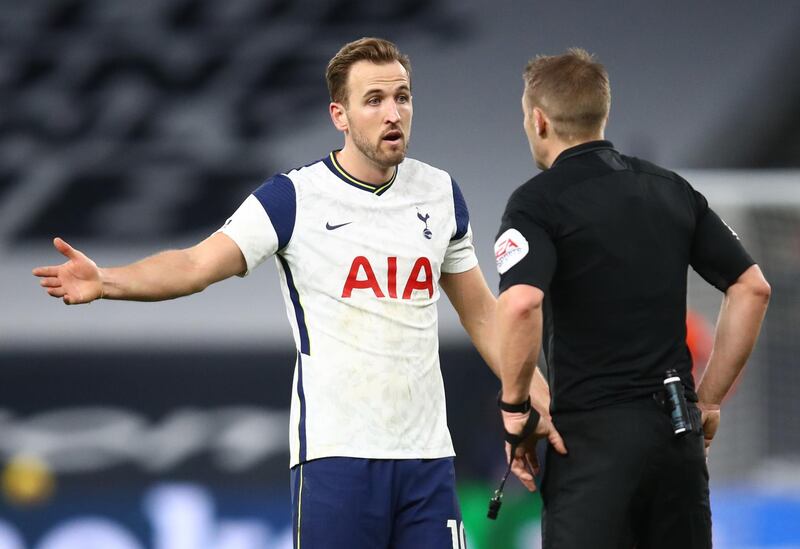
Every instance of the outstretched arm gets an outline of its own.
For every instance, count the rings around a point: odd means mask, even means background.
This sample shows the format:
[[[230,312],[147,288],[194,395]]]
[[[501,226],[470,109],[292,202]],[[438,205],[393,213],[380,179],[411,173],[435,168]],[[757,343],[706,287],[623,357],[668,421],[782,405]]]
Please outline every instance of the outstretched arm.
[[[713,349],[705,372],[698,386],[697,392],[702,416],[706,448],[709,447],[719,425],[721,403],[744,367],[755,345],[768,304],[771,290],[758,265],[752,265],[726,290],[718,319]]]
[[[87,256],[60,238],[54,239],[54,246],[68,260],[60,265],[34,268],[33,272],[49,295],[63,300],[65,304],[84,304],[101,298],[140,301],[157,301],[171,299],[199,292],[213,283],[246,271],[246,262],[237,244],[229,237],[221,233],[216,233],[191,248],[166,251],[122,267],[100,268]]]

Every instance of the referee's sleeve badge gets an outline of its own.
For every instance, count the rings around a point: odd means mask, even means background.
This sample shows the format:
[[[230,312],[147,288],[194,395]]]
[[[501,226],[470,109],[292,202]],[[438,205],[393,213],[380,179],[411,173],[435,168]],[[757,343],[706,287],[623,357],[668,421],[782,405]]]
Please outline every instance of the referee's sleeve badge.
[[[520,261],[528,254],[530,249],[528,241],[518,230],[511,228],[502,233],[496,241],[494,247],[497,269],[500,275],[505,273]]]

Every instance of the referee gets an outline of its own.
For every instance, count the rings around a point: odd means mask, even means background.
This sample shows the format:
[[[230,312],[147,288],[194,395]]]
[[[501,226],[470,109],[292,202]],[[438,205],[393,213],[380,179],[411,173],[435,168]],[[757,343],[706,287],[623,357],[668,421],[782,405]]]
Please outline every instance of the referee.
[[[687,549],[711,547],[711,518],[705,453],[719,425],[720,405],[754,347],[770,295],[770,286],[733,231],[711,210],[705,198],[679,175],[639,159],[622,155],[603,137],[610,105],[610,86],[605,68],[584,50],[572,49],[562,55],[537,57],[524,69],[524,126],[534,159],[542,172],[518,188],[509,199],[495,247],[500,283],[498,322],[502,382],[501,405],[506,432],[520,435],[527,420],[526,404],[540,346],[544,345],[551,396],[549,409],[534,400],[534,412],[552,419],[570,453],[563,455],[548,447],[542,482],[544,549]],[[690,266],[724,294],[712,353],[705,375],[695,389],[686,339],[687,270]],[[536,489],[531,471],[536,471],[535,435],[523,441],[512,460],[512,469],[530,490]],[[689,431],[675,435],[664,382],[678,377],[681,385]]]

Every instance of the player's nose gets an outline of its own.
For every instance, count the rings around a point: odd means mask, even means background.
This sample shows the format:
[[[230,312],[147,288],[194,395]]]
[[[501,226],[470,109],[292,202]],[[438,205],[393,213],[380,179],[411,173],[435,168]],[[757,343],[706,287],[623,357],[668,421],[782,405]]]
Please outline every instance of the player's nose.
[[[395,101],[387,101],[386,104],[387,105],[385,113],[385,121],[389,123],[396,123],[400,121],[400,114],[398,106]]]

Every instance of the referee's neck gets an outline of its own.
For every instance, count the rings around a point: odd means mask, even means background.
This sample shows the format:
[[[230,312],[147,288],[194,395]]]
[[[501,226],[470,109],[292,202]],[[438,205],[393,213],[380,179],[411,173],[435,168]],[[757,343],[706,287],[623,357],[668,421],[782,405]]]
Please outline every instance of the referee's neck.
[[[600,134],[586,138],[571,140],[565,140],[554,137],[552,141],[546,143],[543,152],[540,158],[536,158],[538,167],[543,170],[550,169],[558,157],[565,151],[583,144],[604,139],[602,131]]]

